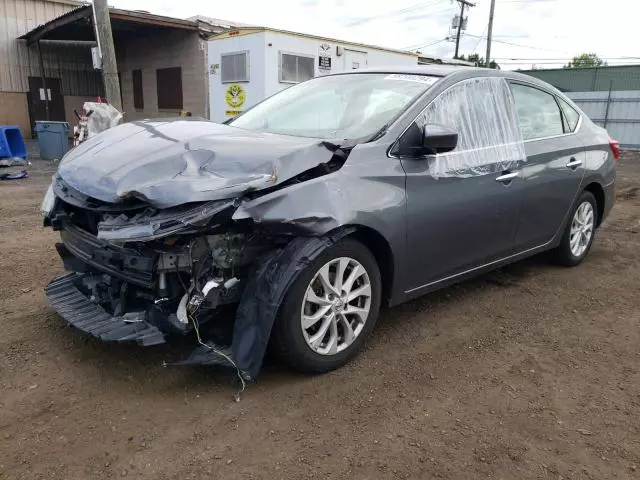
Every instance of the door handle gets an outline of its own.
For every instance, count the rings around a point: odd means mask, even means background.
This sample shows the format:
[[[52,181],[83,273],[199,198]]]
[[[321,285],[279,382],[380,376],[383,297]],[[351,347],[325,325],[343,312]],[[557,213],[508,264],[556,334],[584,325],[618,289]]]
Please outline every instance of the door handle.
[[[569,162],[566,165],[566,167],[571,169],[574,170],[578,167],[582,165],[582,161],[574,158],[571,158]]]
[[[505,173],[495,179],[497,181],[506,184],[511,182],[511,181],[519,176],[519,172],[511,172],[509,173]]]

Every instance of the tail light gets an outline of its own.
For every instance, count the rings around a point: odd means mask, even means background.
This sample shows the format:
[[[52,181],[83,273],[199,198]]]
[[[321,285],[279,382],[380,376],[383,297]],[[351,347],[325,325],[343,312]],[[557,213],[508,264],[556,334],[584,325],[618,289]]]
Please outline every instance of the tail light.
[[[609,144],[615,160],[619,160],[620,152],[619,142],[615,140],[610,140]]]

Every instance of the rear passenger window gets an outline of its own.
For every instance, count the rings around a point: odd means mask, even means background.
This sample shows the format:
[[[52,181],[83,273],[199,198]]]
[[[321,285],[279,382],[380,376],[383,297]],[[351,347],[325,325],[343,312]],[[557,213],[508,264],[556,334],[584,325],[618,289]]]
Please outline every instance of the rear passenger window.
[[[513,94],[518,118],[524,140],[560,135],[564,133],[560,110],[554,96],[539,89],[519,84],[511,84]]]
[[[580,116],[578,112],[565,101],[560,97],[559,100],[564,116],[566,125],[565,126],[566,133],[574,132],[577,126]]]

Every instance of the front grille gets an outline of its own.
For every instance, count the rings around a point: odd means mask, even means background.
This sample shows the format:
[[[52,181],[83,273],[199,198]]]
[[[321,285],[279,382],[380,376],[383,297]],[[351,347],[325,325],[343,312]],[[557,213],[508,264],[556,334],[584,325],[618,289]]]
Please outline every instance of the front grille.
[[[142,253],[132,249],[119,246],[99,239],[95,236],[72,224],[64,222],[60,233],[64,245],[70,254],[92,267],[103,272],[148,289],[153,287],[153,274],[158,254],[151,252]]]

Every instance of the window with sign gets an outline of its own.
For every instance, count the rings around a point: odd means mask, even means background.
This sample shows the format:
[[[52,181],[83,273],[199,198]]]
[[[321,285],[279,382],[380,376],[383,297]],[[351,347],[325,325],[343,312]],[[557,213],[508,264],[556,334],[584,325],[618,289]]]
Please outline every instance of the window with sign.
[[[299,83],[310,79],[314,77],[314,71],[315,57],[297,54],[293,54],[280,52],[280,66],[279,64],[280,80],[281,83]]]

